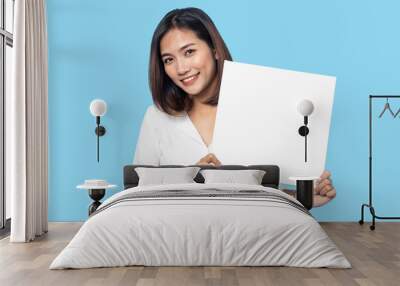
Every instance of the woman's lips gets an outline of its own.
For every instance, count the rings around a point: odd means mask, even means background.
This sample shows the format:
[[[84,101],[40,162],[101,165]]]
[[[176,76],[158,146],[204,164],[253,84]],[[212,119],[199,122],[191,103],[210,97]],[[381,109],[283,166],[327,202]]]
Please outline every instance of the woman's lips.
[[[183,80],[180,81],[183,83],[183,85],[188,86],[192,85],[197,79],[199,74],[199,73],[195,75],[194,75]]]

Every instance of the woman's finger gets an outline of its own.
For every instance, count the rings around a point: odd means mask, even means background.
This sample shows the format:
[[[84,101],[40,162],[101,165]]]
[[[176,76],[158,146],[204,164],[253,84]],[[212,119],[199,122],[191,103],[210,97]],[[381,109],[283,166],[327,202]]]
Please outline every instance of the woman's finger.
[[[205,165],[220,166],[221,164],[221,163],[213,153],[209,153],[200,159],[196,164],[197,165]]]
[[[330,198],[335,198],[336,194],[336,191],[333,187],[331,191],[330,189],[330,191],[326,193],[326,196]]]
[[[319,186],[318,186],[315,191],[315,194],[319,195],[324,196],[324,192],[323,191],[326,186],[321,186],[323,187]]]
[[[219,160],[215,157],[214,156],[210,158],[209,162],[215,165],[215,166],[219,166],[220,164]]]
[[[319,184],[319,186],[321,189],[327,185],[331,185],[331,180],[327,179],[323,179]]]
[[[331,184],[331,183],[329,179],[323,179],[323,180],[318,182],[315,186],[314,191],[314,193],[319,194],[325,186]]]
[[[204,158],[201,158],[199,162],[196,163],[196,165],[209,165],[209,162],[206,157],[202,157]]]
[[[221,164],[221,163],[213,153],[211,153],[207,155],[207,158],[209,163],[213,163],[216,166],[220,166]]]
[[[321,174],[320,178],[321,180],[329,178],[331,175],[332,174],[328,171],[326,170]]]
[[[320,195],[324,196],[330,191],[333,189],[332,185],[327,185],[323,187],[320,192]]]

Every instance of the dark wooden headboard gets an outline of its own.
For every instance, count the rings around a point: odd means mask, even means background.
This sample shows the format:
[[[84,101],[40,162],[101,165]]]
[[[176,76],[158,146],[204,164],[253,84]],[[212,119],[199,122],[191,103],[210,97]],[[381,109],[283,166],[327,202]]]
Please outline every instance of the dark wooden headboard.
[[[203,169],[212,169],[235,170],[239,170],[254,169],[267,171],[262,180],[262,185],[268,187],[278,188],[279,184],[279,167],[275,165],[252,165],[248,166],[238,165],[223,165],[219,167],[210,166],[206,166],[197,166]],[[157,168],[186,167],[181,165],[164,165],[160,166],[142,165],[128,165],[124,167],[124,189],[135,187],[138,185],[139,178],[135,170],[136,167],[150,167]],[[198,183],[204,183],[204,179],[200,173],[193,179]]]

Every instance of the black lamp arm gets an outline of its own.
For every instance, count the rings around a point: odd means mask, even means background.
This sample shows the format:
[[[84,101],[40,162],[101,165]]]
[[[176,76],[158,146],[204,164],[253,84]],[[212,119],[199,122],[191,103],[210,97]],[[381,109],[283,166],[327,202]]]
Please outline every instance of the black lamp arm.
[[[308,123],[308,116],[304,116],[304,125],[299,128],[298,132],[301,136],[305,137],[305,162],[307,162],[307,136],[309,133],[309,128],[307,127]]]
[[[97,137],[97,160],[99,163],[99,137],[104,135],[106,133],[106,129],[102,126],[100,124],[100,116],[96,116],[96,124],[97,126],[95,130],[95,133]]]

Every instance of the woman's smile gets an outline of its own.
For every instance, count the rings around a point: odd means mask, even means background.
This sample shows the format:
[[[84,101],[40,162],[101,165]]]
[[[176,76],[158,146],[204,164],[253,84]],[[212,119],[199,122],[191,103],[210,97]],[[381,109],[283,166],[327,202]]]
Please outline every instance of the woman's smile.
[[[197,73],[197,74],[187,77],[186,77],[180,81],[182,81],[182,82],[185,86],[189,86],[193,84],[194,84],[198,77],[200,73]]]

